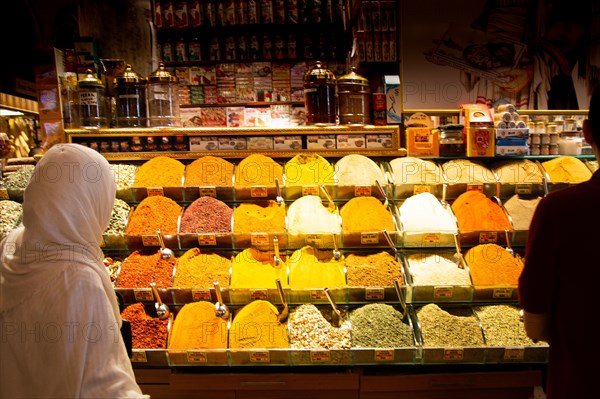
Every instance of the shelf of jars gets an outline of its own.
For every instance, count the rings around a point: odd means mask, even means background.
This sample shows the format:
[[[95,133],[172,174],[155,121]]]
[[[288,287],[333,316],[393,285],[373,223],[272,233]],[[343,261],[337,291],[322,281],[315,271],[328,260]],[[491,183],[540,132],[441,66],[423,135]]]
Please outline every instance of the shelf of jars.
[[[329,126],[272,127],[250,128],[122,128],[100,129],[65,129],[67,141],[88,146],[99,151],[110,161],[123,161],[146,160],[162,155],[178,159],[195,159],[203,155],[210,155],[228,158],[242,158],[257,152],[273,157],[285,157],[290,158],[299,153],[317,153],[323,156],[337,157],[353,153],[361,153],[374,156],[402,156],[407,153],[400,145],[400,131],[398,125],[378,126],[371,125],[351,126]]]

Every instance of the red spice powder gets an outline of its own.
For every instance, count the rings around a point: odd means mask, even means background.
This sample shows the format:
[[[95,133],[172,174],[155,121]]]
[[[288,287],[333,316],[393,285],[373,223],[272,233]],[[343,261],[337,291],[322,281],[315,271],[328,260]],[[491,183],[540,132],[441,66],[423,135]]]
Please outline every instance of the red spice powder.
[[[127,320],[131,323],[132,337],[132,347],[135,349],[166,349],[167,328],[168,320],[162,320],[149,316],[145,311],[143,303],[137,303],[129,306],[121,312],[121,317]]]
[[[117,281],[117,288],[149,288],[151,282],[155,282],[156,286],[160,288],[168,288],[172,286],[172,282],[173,270],[176,263],[176,257],[174,256],[166,260],[161,258],[160,250],[152,253],[140,251],[135,251],[123,261]]]

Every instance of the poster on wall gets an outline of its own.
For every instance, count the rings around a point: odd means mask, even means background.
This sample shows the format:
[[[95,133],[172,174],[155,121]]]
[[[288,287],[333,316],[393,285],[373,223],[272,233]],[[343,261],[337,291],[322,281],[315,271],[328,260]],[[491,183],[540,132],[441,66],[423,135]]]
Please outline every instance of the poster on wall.
[[[403,109],[455,109],[465,103],[485,103],[491,106],[497,103],[507,102],[523,109],[587,109],[591,91],[600,78],[600,5],[600,1],[528,0],[521,1],[473,0],[442,2],[434,0],[422,0],[418,2],[404,2],[401,11],[402,43]]]

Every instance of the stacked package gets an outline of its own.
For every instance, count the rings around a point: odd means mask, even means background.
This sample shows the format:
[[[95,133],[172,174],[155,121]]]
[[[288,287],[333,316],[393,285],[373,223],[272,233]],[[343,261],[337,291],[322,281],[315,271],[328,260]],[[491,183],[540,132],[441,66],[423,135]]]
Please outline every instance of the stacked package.
[[[524,121],[520,120],[518,112],[514,105],[510,104],[502,104],[495,107],[494,120],[494,125],[496,129],[496,155],[503,156],[518,156],[529,155],[529,146],[528,142],[529,136],[529,131]]]

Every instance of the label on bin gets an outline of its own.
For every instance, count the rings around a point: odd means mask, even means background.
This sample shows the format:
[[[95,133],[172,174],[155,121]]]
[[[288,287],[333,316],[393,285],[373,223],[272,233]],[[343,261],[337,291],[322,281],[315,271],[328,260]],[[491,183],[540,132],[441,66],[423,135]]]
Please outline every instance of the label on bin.
[[[524,359],[525,349],[524,347],[516,347],[508,348],[509,347],[505,348],[504,353],[503,359],[506,360],[522,360]]]
[[[441,234],[439,233],[428,233],[423,235],[423,239],[422,240],[424,244],[430,244],[439,243],[441,240]]]
[[[0,188],[0,200],[8,200],[9,198],[8,192],[6,188]]]
[[[203,351],[188,351],[187,354],[187,359],[188,363],[207,363],[208,359],[207,358],[207,353]]]
[[[429,193],[431,193],[432,187],[428,185],[414,185],[413,190],[413,195],[415,195],[426,192]]]
[[[251,244],[254,246],[264,246],[269,244],[269,237],[268,233],[251,233]]]
[[[497,241],[497,232],[481,232],[479,235],[479,243],[481,244],[492,243],[496,243]]]
[[[528,195],[526,194],[531,194],[533,190],[533,186],[530,184],[516,184],[515,187],[515,194],[523,194]]]
[[[355,196],[371,196],[371,186],[355,186],[354,189]]]
[[[142,235],[142,242],[143,246],[160,246],[160,242],[158,236],[156,235]]]
[[[459,361],[463,360],[464,356],[464,349],[460,348],[447,348],[449,349],[444,349],[443,356],[443,360],[448,361]]]
[[[362,232],[360,240],[361,244],[378,244],[379,242],[379,233],[377,232]]]
[[[267,291],[267,289],[252,289],[254,290],[250,290],[250,298],[253,300],[259,299],[264,300],[266,300],[268,296]]]
[[[303,186],[302,189],[302,196],[311,195],[319,196],[320,194],[319,187],[317,186]]]
[[[310,295],[312,300],[323,299],[327,299],[327,296],[323,290],[311,290]]]
[[[383,300],[384,298],[384,288],[382,287],[370,287],[365,289],[365,300]]]
[[[199,301],[203,300],[208,301],[212,301],[211,294],[210,290],[192,289],[191,292],[193,301]]]
[[[467,184],[467,191],[478,191],[483,192],[483,185],[481,184]]]
[[[433,294],[434,298],[439,299],[447,299],[452,298],[453,294],[453,287],[451,286],[437,286],[433,288]]]
[[[134,349],[132,350],[132,354],[131,361],[133,362],[146,363],[147,361],[147,359],[145,350],[138,350]]]
[[[394,349],[378,349],[374,351],[374,361],[393,361],[394,359]]]
[[[250,196],[253,197],[267,197],[268,193],[268,191],[267,187],[259,186],[255,186],[250,188]]]
[[[199,195],[202,196],[208,196],[216,198],[217,196],[216,187],[212,187],[208,186],[206,187],[199,187]]]
[[[148,187],[146,188],[147,194],[147,196],[164,196],[164,192],[162,187]]]
[[[250,362],[255,363],[269,363],[270,361],[270,356],[268,351],[253,351],[252,353],[251,351],[249,358]]]
[[[310,357],[311,363],[326,363],[330,362],[330,358],[331,358],[329,350],[311,350],[310,353]]]
[[[494,288],[492,297],[495,299],[510,299],[512,296],[513,292],[513,288],[507,287],[503,287],[501,288]]]
[[[137,289],[133,290],[136,301],[153,301],[154,299],[152,291],[148,288],[149,289]]]
[[[307,245],[315,244],[319,244],[321,241],[321,234],[306,234],[305,236],[305,240]]]
[[[214,234],[198,234],[197,238],[198,240],[198,244],[202,246],[212,246],[216,245],[216,235]]]

